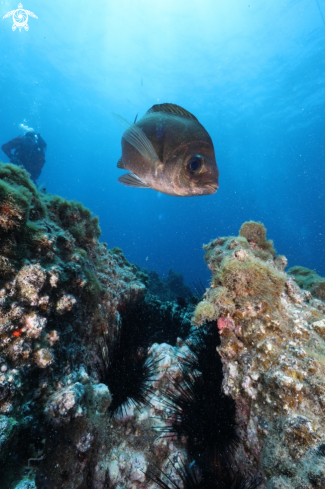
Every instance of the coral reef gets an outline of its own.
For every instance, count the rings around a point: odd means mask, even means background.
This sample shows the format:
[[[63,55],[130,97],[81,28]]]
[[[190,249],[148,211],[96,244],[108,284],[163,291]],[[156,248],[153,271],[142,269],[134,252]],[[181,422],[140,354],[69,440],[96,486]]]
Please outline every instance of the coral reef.
[[[174,302],[164,303],[150,295],[143,299],[149,277],[136,266],[129,263],[119,248],[107,250],[105,244],[98,241],[100,231],[97,220],[81,204],[39,192],[23,169],[13,165],[0,165],[1,189],[0,296],[0,486],[12,489],[100,488],[121,486],[139,488],[147,486],[149,480],[143,472],[153,462],[171,473],[174,469],[170,463],[185,454],[182,442],[172,442],[157,438],[156,425],[163,425],[165,416],[160,393],[165,385],[181,375],[179,365],[188,349],[179,336],[186,337],[190,330],[193,306],[180,307]],[[126,403],[125,408],[109,416],[114,406],[114,389],[103,373],[103,359],[111,377],[111,359],[121,331],[133,328],[133,343],[128,365],[122,368],[121,381],[129,376],[134,366],[132,360],[146,358],[145,364],[154,365],[154,377],[144,377],[149,389],[142,390],[142,409],[137,409],[137,403]],[[175,346],[164,343],[165,339]]]
[[[0,165],[0,486],[7,489],[152,489],[158,485],[166,489],[207,488],[220,489],[308,489],[325,487],[325,307],[322,295],[299,280],[303,273],[285,272],[286,258],[276,254],[272,242],[267,240],[264,225],[253,222],[244,223],[238,236],[219,238],[205,245],[205,259],[212,274],[212,283],[195,309],[191,304],[192,291],[186,296],[179,274],[170,273],[168,288],[173,294],[166,301],[146,291],[152,277],[128,262],[119,248],[108,249],[99,241],[100,231],[97,219],[79,203],[39,192],[23,169],[13,165]],[[186,302],[176,302],[181,289]]]
[[[199,326],[207,320],[214,321],[220,332],[221,344],[218,349],[223,365],[223,391],[235,400],[237,413],[236,418],[240,443],[236,453],[236,464],[248,472],[263,476],[262,487],[277,489],[308,489],[325,487],[325,460],[323,454],[325,435],[325,413],[324,409],[325,389],[325,328],[324,305],[320,300],[312,299],[311,294],[300,289],[292,277],[284,272],[286,261],[283,256],[275,257],[273,249],[267,242],[264,231],[260,242],[256,237],[256,224],[251,222],[243,224],[239,237],[218,238],[205,246],[205,259],[213,275],[211,288],[206,293],[203,301],[197,307],[192,320]]]
[[[40,193],[22,168],[8,164],[0,164],[0,355],[0,473],[1,487],[33,487],[36,467],[44,467],[37,477],[37,487],[65,487],[65,480],[74,480],[77,488],[87,478],[98,427],[111,401],[111,395],[107,387],[99,382],[98,365],[100,358],[99,340],[104,333],[111,336],[119,325],[118,305],[131,294],[141,299],[145,290],[144,275],[126,261],[122,254],[116,250],[107,251],[105,244],[97,242],[100,232],[97,219],[79,203]]]

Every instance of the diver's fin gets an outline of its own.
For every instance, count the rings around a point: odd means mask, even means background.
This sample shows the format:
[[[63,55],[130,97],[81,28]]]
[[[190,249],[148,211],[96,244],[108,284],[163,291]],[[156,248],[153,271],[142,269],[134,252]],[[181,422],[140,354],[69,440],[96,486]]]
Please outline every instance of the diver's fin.
[[[143,157],[150,161],[153,166],[160,160],[151,142],[142,130],[136,125],[132,125],[123,135],[123,137],[126,141],[137,149]]]
[[[118,160],[117,164],[117,168],[124,169],[126,169],[124,165],[122,157]]]
[[[151,187],[144,182],[136,175],[132,173],[126,173],[118,178],[118,182],[130,187],[149,188]]]
[[[167,103],[163,103],[165,104],[157,104],[151,107],[146,113],[147,114],[158,112],[162,112],[176,115],[180,115],[196,120],[198,119],[192,114],[185,109],[175,104]]]

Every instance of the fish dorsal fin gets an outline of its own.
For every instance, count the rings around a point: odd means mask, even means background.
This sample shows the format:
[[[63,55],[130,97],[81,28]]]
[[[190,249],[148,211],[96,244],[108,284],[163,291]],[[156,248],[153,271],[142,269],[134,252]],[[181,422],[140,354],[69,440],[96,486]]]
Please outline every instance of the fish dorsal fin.
[[[147,114],[160,112],[177,115],[180,115],[196,120],[198,119],[192,114],[185,109],[175,104],[167,103],[163,103],[165,104],[157,104],[151,107],[146,113]]]
[[[117,114],[113,112],[110,114],[112,114],[114,118],[122,127],[127,128],[131,126],[133,124],[118,114]]]
[[[124,165],[122,157],[118,160],[117,164],[117,168],[124,169],[126,169]]]
[[[126,173],[118,178],[118,182],[130,187],[149,188],[151,187],[143,181],[136,175],[132,173]]]

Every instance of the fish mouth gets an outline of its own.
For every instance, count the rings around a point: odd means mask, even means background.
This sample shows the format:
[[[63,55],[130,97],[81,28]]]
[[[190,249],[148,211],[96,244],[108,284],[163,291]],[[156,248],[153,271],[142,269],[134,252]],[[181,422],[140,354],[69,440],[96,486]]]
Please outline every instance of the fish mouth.
[[[206,187],[207,189],[211,189],[211,194],[212,194],[216,193],[219,187],[217,184],[207,184]]]

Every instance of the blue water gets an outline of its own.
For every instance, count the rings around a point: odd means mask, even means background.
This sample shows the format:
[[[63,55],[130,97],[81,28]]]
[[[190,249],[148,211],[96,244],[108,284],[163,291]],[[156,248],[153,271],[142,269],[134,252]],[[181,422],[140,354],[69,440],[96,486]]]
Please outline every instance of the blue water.
[[[19,0],[0,0],[0,145],[21,133],[18,124],[25,123],[41,133],[48,145],[46,165],[38,182],[46,182],[47,191],[81,201],[100,217],[103,239],[109,247],[120,246],[130,261],[165,275],[170,268],[183,273],[188,284],[199,278],[206,282],[210,276],[203,261],[202,244],[218,236],[236,234],[242,222],[249,219],[260,220],[265,224],[278,252],[288,257],[289,265],[304,265],[325,276],[325,228],[324,223],[325,185],[325,27],[319,7],[325,16],[325,0],[307,0],[270,1],[256,0],[71,0],[65,1],[23,0],[23,7],[35,13],[39,19],[29,18],[29,31],[12,31],[12,18],[1,19],[7,12],[17,8]],[[213,138],[220,174],[220,188],[214,196],[180,198],[163,195],[151,190],[124,187],[116,181],[122,172],[115,167],[121,153],[120,142],[123,131],[111,114],[117,113],[132,121],[137,113],[141,116],[155,103],[174,102],[194,113]]]

